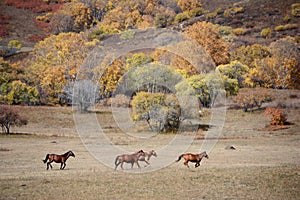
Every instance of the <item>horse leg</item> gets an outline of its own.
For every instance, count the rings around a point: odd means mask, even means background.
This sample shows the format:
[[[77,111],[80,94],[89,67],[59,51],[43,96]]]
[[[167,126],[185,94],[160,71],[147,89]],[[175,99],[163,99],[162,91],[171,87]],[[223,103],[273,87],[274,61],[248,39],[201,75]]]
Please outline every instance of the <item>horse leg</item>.
[[[195,168],[199,167],[200,166],[200,162],[198,162],[195,164]]]
[[[48,161],[50,162],[47,162],[47,171],[49,169],[49,165],[50,166],[52,170],[52,164],[51,166],[52,161]]]
[[[188,162],[187,159],[184,163],[184,165],[188,167],[189,168]]]
[[[123,162],[121,162],[121,168],[123,171]]]
[[[115,171],[119,165],[121,162],[117,162],[119,163],[115,163]]]
[[[64,161],[62,169],[63,171],[66,166],[66,163]]]
[[[150,165],[150,164],[146,159],[145,162],[148,164],[146,165]]]
[[[131,170],[133,168],[134,162],[131,162]]]
[[[136,162],[137,165],[140,169],[140,166],[137,160]]]

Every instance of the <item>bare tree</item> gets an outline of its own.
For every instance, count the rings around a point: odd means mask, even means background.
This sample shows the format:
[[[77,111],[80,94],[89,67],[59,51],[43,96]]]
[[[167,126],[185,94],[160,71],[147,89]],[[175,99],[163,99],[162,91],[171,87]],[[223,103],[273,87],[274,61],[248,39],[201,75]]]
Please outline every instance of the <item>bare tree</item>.
[[[74,105],[78,106],[80,112],[87,112],[88,108],[92,105],[94,105],[95,102],[99,95],[98,94],[99,88],[98,84],[93,82],[89,80],[79,80],[75,83],[74,87],[73,102]]]
[[[25,125],[29,122],[28,121],[25,117],[20,116],[19,111],[14,107],[6,105],[1,105],[0,108],[0,124],[3,133],[8,134],[10,133],[10,130],[11,126],[20,126]]]

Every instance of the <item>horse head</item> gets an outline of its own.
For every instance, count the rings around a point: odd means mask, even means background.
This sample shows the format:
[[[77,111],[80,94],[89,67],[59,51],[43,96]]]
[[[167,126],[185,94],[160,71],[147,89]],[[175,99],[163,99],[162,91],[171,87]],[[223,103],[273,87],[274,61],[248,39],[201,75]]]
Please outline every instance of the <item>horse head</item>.
[[[145,152],[142,150],[140,150],[136,153],[140,156],[145,156]]]
[[[68,155],[74,157],[75,157],[75,154],[71,151],[69,151]]]
[[[203,153],[205,158],[209,159],[209,157],[207,153],[206,152],[205,150]]]
[[[156,157],[157,157],[157,155],[155,151],[153,150],[151,150],[150,153],[152,155]]]

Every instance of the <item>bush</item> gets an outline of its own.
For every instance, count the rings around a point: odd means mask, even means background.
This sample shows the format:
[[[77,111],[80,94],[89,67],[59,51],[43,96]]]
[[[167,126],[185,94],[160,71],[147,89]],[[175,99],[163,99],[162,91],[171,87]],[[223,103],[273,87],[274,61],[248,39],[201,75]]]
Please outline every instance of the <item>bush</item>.
[[[295,17],[299,17],[300,15],[300,3],[294,3],[296,4],[292,4],[292,15]]]
[[[8,47],[10,48],[14,48],[21,49],[22,48],[22,44],[17,40],[11,40],[10,42],[9,40]]]
[[[239,35],[245,35],[247,31],[248,30],[246,30],[243,28],[236,28],[232,30],[233,33],[238,36]]]
[[[180,13],[175,16],[174,21],[174,22],[179,23],[184,21],[188,19],[189,19],[189,17],[187,13],[185,12],[181,13]]]
[[[279,108],[273,108],[270,107],[266,108],[265,112],[265,116],[270,117],[271,117],[270,125],[283,125],[285,124],[287,120],[287,116],[285,112],[284,113],[283,109]]]
[[[242,7],[232,7],[234,8],[229,8],[224,11],[224,17],[232,17],[236,14],[238,13],[242,13],[244,12],[244,8]]]
[[[125,95],[121,94],[116,95],[113,99],[112,97],[111,100],[112,106],[119,107],[129,107],[129,104],[130,98]]]
[[[253,111],[254,108],[260,108],[264,102],[270,101],[272,100],[272,96],[269,90],[261,88],[255,88],[253,89],[247,88],[243,89],[241,89],[237,96],[234,97],[233,100],[236,104],[246,112],[250,109]]]
[[[271,37],[272,32],[271,28],[266,28],[262,29],[262,30],[260,34],[262,37],[269,38]]]
[[[275,27],[274,30],[277,31],[283,31],[293,29],[297,29],[298,27],[298,25],[296,24],[287,24],[285,25],[280,25]]]

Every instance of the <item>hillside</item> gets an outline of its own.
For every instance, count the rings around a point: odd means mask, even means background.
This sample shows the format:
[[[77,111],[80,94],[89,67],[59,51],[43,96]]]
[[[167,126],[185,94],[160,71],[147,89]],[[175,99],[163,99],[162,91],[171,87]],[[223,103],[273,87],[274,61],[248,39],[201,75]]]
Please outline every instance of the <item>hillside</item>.
[[[251,44],[256,43],[263,44],[267,44],[277,39],[288,35],[293,36],[299,36],[300,22],[297,18],[291,17],[287,20],[284,20],[286,16],[291,16],[291,4],[300,2],[296,0],[279,0],[275,2],[268,0],[226,0],[228,1],[220,0],[202,0],[203,8],[211,13],[218,9],[224,12],[227,8],[238,7],[243,7],[244,11],[233,16],[225,18],[223,12],[212,18],[202,17],[204,16],[195,17],[183,22],[183,24],[190,24],[200,20],[210,21],[210,22],[224,26],[229,26],[233,28],[243,28],[246,30],[246,34],[238,36],[237,42],[241,44]],[[1,10],[0,12],[1,16],[9,16],[7,22],[1,23],[8,29],[8,35],[1,37],[0,46],[6,46],[10,40],[19,40],[23,46],[32,47],[40,39],[46,37],[49,33],[37,25],[36,21],[36,17],[44,13],[35,13],[27,9],[19,9],[12,6],[8,6],[4,4],[4,0],[0,0]],[[260,33],[263,28],[269,28],[273,29],[279,25],[288,24],[286,23],[294,24],[298,24],[298,28],[291,29],[283,31],[273,31],[272,37],[268,38],[261,37]],[[173,26],[181,26],[179,25],[170,25]]]

